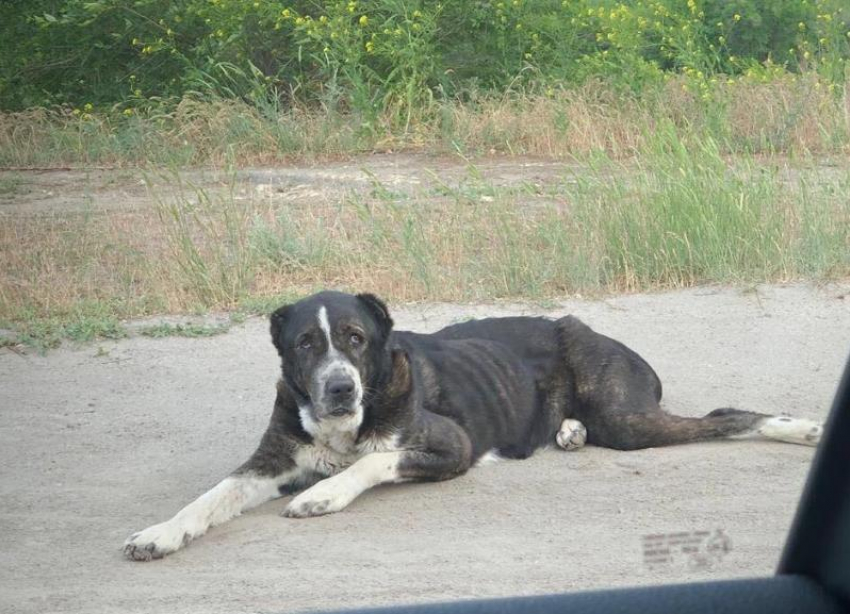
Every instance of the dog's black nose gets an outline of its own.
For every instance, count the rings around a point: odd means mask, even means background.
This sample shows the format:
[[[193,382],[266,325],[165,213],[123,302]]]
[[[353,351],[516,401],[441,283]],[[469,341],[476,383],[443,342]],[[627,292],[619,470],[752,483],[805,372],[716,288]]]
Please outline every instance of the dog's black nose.
[[[352,397],[355,389],[355,382],[350,376],[337,376],[328,380],[326,384],[326,391],[329,396],[336,401],[346,400]]]

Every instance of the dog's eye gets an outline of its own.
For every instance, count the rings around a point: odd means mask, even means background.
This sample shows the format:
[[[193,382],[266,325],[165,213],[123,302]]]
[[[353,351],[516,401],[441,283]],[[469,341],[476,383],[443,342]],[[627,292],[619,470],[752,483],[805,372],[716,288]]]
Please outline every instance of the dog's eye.
[[[297,342],[297,348],[301,350],[309,350],[312,346],[312,342],[309,337],[305,337]]]
[[[361,344],[365,341],[364,337],[360,334],[356,332],[351,332],[349,339],[351,344],[356,346]]]

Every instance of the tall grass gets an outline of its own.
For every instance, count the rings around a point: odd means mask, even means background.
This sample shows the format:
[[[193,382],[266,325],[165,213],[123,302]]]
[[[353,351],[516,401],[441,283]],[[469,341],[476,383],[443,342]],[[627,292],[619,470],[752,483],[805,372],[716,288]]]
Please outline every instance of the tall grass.
[[[694,148],[686,148],[669,127],[659,131],[653,141],[652,166],[627,177],[617,177],[600,186],[599,176],[579,177],[576,184],[574,216],[577,222],[593,231],[582,246],[591,259],[591,267],[600,274],[599,283],[634,290],[649,286],[685,286],[708,281],[732,281],[793,278],[800,275],[805,265],[798,253],[800,236],[794,235],[795,215],[802,213],[807,216],[815,206],[825,206],[822,193],[812,198],[800,185],[789,188],[781,183],[777,169],[761,167],[748,158],[737,158],[733,168],[725,161],[716,140],[707,139]],[[809,217],[802,229],[805,236],[822,233],[833,219]],[[835,214],[840,217],[840,205],[831,202]]]
[[[248,291],[254,252],[248,242],[253,212],[249,203],[235,195],[233,181],[223,194],[213,194],[204,187],[185,181],[178,172],[174,172],[159,179],[170,186],[168,194],[158,193],[150,180],[148,184],[156,199],[156,209],[169,253],[171,263],[183,284],[183,289],[202,306],[229,305]]]
[[[166,104],[129,115],[111,113],[74,115],[71,111],[40,109],[17,113],[0,113],[0,167],[45,167],[113,165],[160,167],[195,165],[257,165],[350,155],[366,151],[418,149],[455,154],[505,153],[567,158],[599,152],[620,158],[637,155],[649,146],[648,139],[660,125],[673,124],[683,139],[715,138],[724,152],[818,154],[847,152],[850,147],[850,82],[838,89],[813,73],[799,75],[783,74],[764,81],[755,78],[715,83],[707,100],[685,77],[672,78],[657,88],[649,88],[637,95],[603,82],[589,82],[581,87],[517,90],[494,96],[469,92],[463,99],[433,100],[417,110],[405,110],[403,126],[399,124],[397,107],[386,107],[365,121],[361,114],[340,113],[336,108],[283,107],[274,100],[245,102],[238,99],[186,97],[176,105]]]
[[[460,185],[435,184],[410,192],[396,192],[375,181],[370,194],[351,194],[340,201],[282,202],[261,194],[196,186],[180,178],[149,183],[156,203],[152,211],[12,218],[0,225],[0,318],[15,321],[84,313],[105,306],[117,318],[163,311],[272,306],[281,295],[292,297],[327,286],[371,290],[394,300],[485,300],[501,298],[543,299],[578,292],[586,294],[678,287],[711,282],[753,282],[843,278],[850,273],[850,167],[822,167],[802,161],[790,167],[785,158],[723,154],[727,147],[711,137],[685,143],[670,121],[646,136],[640,156],[629,161],[598,154],[582,165],[566,165],[563,177],[549,186],[498,187],[484,180],[473,166]]]

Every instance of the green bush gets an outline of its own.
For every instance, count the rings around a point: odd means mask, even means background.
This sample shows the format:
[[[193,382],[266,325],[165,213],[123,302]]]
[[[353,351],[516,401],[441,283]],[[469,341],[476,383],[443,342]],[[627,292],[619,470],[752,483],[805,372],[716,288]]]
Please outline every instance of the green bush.
[[[398,122],[407,123],[414,112],[426,112],[433,97],[462,97],[481,90],[503,92],[518,85],[572,83],[601,78],[637,91],[669,74],[685,72],[703,80],[719,74],[734,76],[768,65],[792,71],[815,69],[834,83],[843,83],[850,51],[850,9],[845,0],[482,0],[470,2],[441,2],[414,0],[11,0],[0,4],[0,108],[11,110],[48,105],[139,106],[187,95],[237,97],[261,104],[320,104],[332,110],[360,112],[367,129],[377,109],[393,108]]]

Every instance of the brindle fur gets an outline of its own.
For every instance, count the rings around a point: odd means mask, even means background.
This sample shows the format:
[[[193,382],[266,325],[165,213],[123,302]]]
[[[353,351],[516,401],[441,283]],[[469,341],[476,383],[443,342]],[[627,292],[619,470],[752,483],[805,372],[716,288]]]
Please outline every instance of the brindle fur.
[[[309,487],[290,501],[283,515],[305,517],[340,511],[367,489],[384,483],[449,479],[466,472],[475,462],[492,457],[526,458],[539,448],[556,442],[565,449],[575,449],[585,442],[616,449],[629,450],[735,436],[758,436],[815,446],[823,428],[811,421],[769,416],[728,408],[718,409],[699,419],[666,414],[660,407],[661,383],[654,371],[638,354],[616,341],[595,332],[572,316],[555,320],[527,317],[476,320],[455,325],[429,335],[395,331],[387,307],[375,296],[323,292],[273,312],[270,331],[281,360],[281,374],[271,420],[257,450],[243,466],[167,520],[129,536],[123,552],[133,560],[151,560],[174,552],[209,529],[275,497]]]
[[[364,417],[356,441],[395,437],[398,448],[406,452],[398,471],[404,480],[443,480],[462,474],[489,450],[507,458],[527,458],[538,448],[551,444],[562,420],[573,417],[587,427],[588,443],[623,451],[727,437],[749,430],[766,415],[726,408],[714,411],[702,418],[687,418],[666,414],[659,405],[663,388],[655,372],[638,354],[617,341],[597,333],[572,316],[554,320],[536,317],[493,318],[459,323],[430,335],[392,330],[393,322],[385,305],[374,296],[324,292],[276,311],[271,318],[271,334],[283,364],[272,419],[257,451],[238,471],[277,476],[293,466],[297,448],[315,443],[300,422],[297,406],[307,398],[291,353],[292,333],[304,319],[314,316],[318,305],[325,305],[335,321],[355,321],[368,331],[368,355],[359,366],[365,378]],[[282,485],[282,493],[301,487],[303,483]]]

